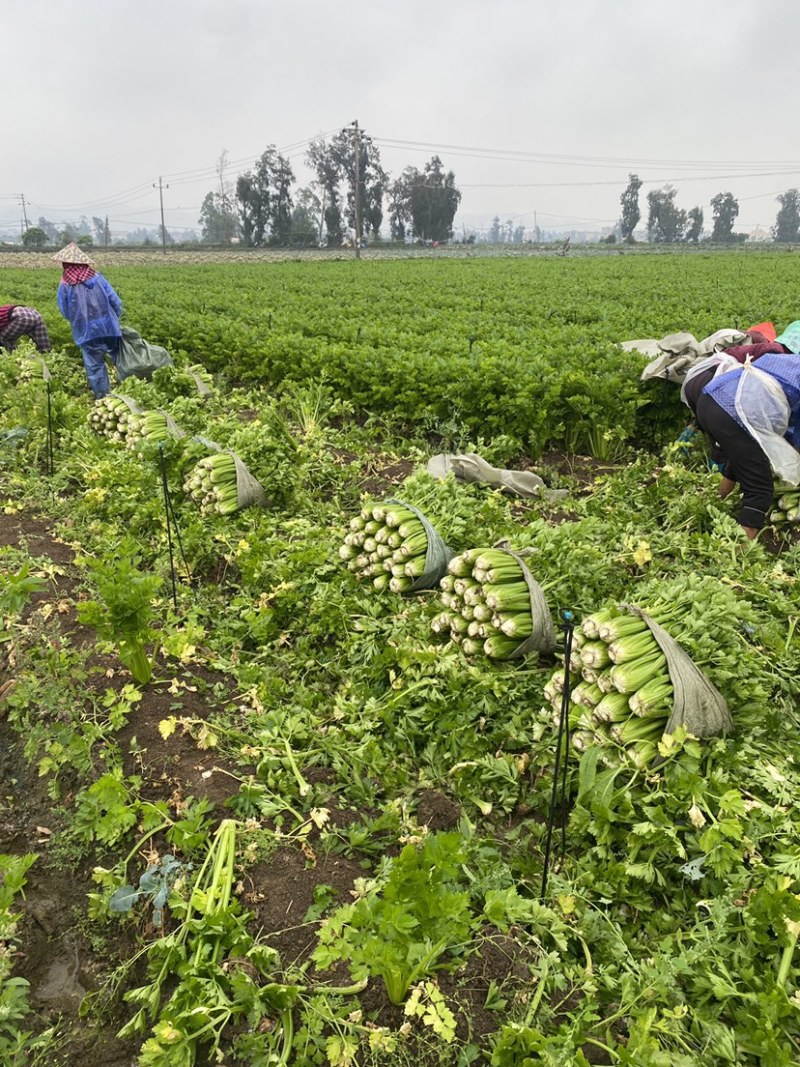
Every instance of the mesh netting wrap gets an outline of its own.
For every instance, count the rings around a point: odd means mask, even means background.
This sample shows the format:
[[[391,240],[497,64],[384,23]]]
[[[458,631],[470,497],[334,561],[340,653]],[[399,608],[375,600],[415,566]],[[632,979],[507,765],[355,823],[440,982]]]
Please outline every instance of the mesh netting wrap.
[[[158,413],[165,417],[167,429],[170,435],[179,440],[185,437],[186,433],[178,425],[169,413],[162,409],[156,409]]]
[[[448,563],[454,554],[422,512],[412,505],[404,501],[396,499],[389,499],[387,503],[404,507],[414,513],[421,522],[427,537],[427,544],[423,574],[417,577],[408,591],[410,593],[422,591],[435,587],[446,572]]]
[[[191,439],[191,441],[195,441],[201,444],[205,447],[214,452],[218,452],[222,451],[222,447],[214,441],[202,435],[194,435]]]
[[[531,550],[515,551],[509,548],[507,541],[503,540],[496,543],[493,547],[505,552],[515,560],[520,567],[530,595],[530,606],[533,630],[530,636],[521,642],[509,658],[513,659],[522,657],[533,652],[551,653],[555,650],[557,642],[551,615],[543,590],[532,574],[525,561],[525,557],[531,554]]]
[[[201,397],[206,398],[213,396],[213,390],[201,376],[193,370],[189,369],[188,372],[195,384],[198,393]]]
[[[108,395],[120,400],[126,405],[132,414],[143,414],[143,410],[134,399],[118,393],[112,393]]]
[[[22,370],[23,376],[27,370],[30,375],[34,367],[39,373],[42,381],[48,382],[52,380],[52,375],[45,361],[42,357],[30,355],[25,358]]]
[[[668,674],[674,690],[673,710],[665,728],[665,734],[671,734],[680,726],[684,726],[691,734],[699,738],[709,738],[732,732],[734,727],[732,718],[724,697],[707,678],[678,643],[657,623],[639,608],[633,605],[619,605],[622,609],[642,619],[646,624],[666,657]]]
[[[253,476],[238,455],[230,450],[226,450],[233,458],[236,472],[237,490],[237,504],[240,509],[251,505],[266,506],[267,502],[265,491],[258,480]]]

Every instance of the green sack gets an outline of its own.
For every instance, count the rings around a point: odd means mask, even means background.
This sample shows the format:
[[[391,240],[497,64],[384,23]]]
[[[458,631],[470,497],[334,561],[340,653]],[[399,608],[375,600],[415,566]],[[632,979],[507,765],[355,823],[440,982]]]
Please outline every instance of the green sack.
[[[161,368],[173,365],[173,360],[165,348],[150,344],[136,331],[128,327],[122,326],[118,352],[115,363],[116,374],[119,381],[131,376],[148,379],[152,376],[153,372]]]

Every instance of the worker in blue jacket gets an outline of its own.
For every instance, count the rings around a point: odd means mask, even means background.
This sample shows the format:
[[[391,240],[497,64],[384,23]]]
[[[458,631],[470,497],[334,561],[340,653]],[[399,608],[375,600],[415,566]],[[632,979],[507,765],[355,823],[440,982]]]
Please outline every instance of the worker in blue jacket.
[[[88,382],[96,399],[109,394],[110,386],[106,365],[106,355],[110,356],[113,364],[118,351],[121,329],[119,319],[122,312],[121,300],[109,282],[95,269],[89,256],[73,242],[51,257],[62,263],[63,271],[57,294],[58,308],[71,325],[74,341],[81,349]]]

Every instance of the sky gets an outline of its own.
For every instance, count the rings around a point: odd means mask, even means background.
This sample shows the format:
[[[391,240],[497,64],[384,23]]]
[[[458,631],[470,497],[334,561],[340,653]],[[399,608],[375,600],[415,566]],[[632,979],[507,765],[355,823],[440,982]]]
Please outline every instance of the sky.
[[[639,203],[646,218],[646,193],[671,181],[679,208],[703,207],[707,229],[711,224],[710,200],[717,192],[731,192],[740,203],[737,231],[768,230],[775,220],[778,193],[800,186],[800,146],[795,146],[800,90],[796,61],[800,8],[798,0],[384,0],[6,0],[2,4],[2,153],[0,157],[0,230],[19,232],[23,197],[30,222],[42,215],[57,223],[108,214],[112,234],[159,225],[159,194],[154,185],[162,176],[167,229],[196,228],[204,194],[216,187],[215,162],[227,149],[231,181],[272,144],[290,159],[300,186],[313,178],[303,161],[308,141],[357,121],[380,148],[382,165],[395,177],[409,164],[421,168],[436,153],[454,174],[463,196],[455,227],[488,228],[494,215],[527,228],[593,230],[614,225],[631,171],[644,180]]]

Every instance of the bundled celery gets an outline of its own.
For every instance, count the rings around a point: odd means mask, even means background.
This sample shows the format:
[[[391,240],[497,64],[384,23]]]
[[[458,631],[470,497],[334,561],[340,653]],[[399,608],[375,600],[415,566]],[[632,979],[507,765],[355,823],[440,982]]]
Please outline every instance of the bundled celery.
[[[133,450],[142,440],[154,443],[165,441],[172,434],[176,433],[177,429],[174,423],[166,413],[161,411],[148,411],[129,415],[127,422],[126,447]]]
[[[603,762],[615,766],[619,759],[618,745],[635,767],[644,768],[655,758],[660,737],[681,723],[698,736],[711,736],[730,729],[732,724],[724,700],[662,626],[667,621],[708,639],[708,624],[688,616],[687,608],[665,597],[645,613],[637,608],[607,607],[584,619],[575,633],[576,646],[570,659],[571,683],[569,710],[570,729],[580,731],[573,747],[582,752],[592,743],[603,747]],[[542,711],[542,718],[559,722],[565,671],[560,667],[545,685],[544,695],[550,706]],[[692,597],[691,605],[701,605],[699,612],[702,620],[702,598]],[[716,647],[712,639],[708,651]]]
[[[770,521],[775,524],[794,523],[800,522],[800,487],[795,487],[782,484],[776,485],[774,508],[770,515]]]
[[[553,642],[552,624],[543,596],[538,588],[517,556],[504,549],[481,548],[469,550],[449,561],[448,572],[440,582],[440,599],[447,610],[436,617],[432,625],[434,632],[448,636],[470,655],[482,650],[489,657],[502,660],[521,656],[534,649],[551,649]]]
[[[634,765],[643,769],[655,757],[658,741],[664,731],[671,711],[673,690],[666,668],[665,657],[651,631],[642,619],[613,607],[607,607],[585,618],[574,634],[580,674],[573,675],[569,709],[570,728],[576,731],[571,744],[580,753],[592,745],[602,746],[602,758],[609,766],[618,762],[616,746],[621,747]],[[551,706],[543,714],[557,723],[560,712],[564,677],[563,668],[558,668],[545,687],[545,696]],[[668,616],[668,610],[659,605],[660,617]],[[570,665],[574,670],[574,654]]]
[[[115,394],[109,394],[95,402],[88,416],[89,425],[95,432],[115,442],[126,442],[130,428],[140,414],[138,407],[133,401]]]
[[[384,504],[366,504],[359,514],[351,519],[349,529],[339,550],[339,557],[358,578],[371,582],[378,591],[388,590],[398,593],[406,593],[427,587],[441,576],[446,560],[446,550],[443,542],[416,510],[400,502],[391,502]],[[467,635],[468,620],[464,619],[463,636]],[[449,628],[449,616],[447,624],[441,623],[443,630]],[[455,582],[449,588],[449,592],[454,592]],[[446,600],[443,606],[450,607]]]
[[[204,514],[213,514],[229,515],[240,509],[239,476],[235,455],[231,452],[220,451],[200,460],[190,472],[184,483],[184,488],[188,495],[197,503]]]

